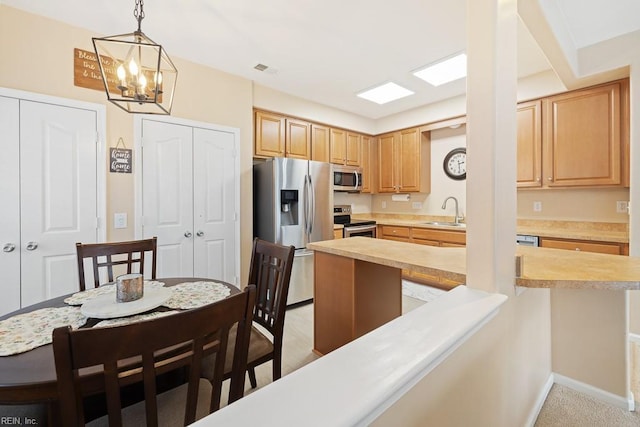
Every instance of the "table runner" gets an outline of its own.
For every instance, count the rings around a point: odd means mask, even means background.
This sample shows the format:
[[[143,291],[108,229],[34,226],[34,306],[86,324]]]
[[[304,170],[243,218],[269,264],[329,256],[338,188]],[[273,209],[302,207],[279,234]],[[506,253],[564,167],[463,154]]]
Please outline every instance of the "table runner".
[[[79,328],[86,323],[87,319],[80,311],[80,307],[60,307],[58,308],[45,308],[13,316],[0,322],[0,356],[7,356],[28,351],[40,346],[48,344],[52,342],[52,333],[55,328],[68,325],[75,329]]]

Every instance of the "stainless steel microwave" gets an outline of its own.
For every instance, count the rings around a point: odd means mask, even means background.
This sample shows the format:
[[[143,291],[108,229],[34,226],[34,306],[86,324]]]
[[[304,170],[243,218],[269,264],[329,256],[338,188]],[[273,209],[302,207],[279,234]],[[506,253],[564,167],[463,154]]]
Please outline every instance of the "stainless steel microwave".
[[[333,170],[333,187],[334,191],[351,192],[360,192],[362,189],[362,168],[353,166],[342,166],[334,165]]]

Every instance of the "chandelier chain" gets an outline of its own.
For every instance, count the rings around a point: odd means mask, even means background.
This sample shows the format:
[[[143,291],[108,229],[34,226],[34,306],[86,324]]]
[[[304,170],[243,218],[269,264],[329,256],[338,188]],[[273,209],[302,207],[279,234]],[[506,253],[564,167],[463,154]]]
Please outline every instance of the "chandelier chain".
[[[145,17],[144,8],[144,1],[142,0],[135,0],[134,16],[137,20],[138,24],[138,32],[141,32],[141,22],[144,18]]]

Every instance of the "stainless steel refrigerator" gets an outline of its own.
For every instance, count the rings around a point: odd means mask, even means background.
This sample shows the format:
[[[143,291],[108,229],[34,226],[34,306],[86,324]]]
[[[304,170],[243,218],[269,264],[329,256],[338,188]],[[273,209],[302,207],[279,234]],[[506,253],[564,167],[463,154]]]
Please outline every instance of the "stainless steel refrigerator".
[[[313,297],[313,252],[306,249],[306,243],[333,239],[333,204],[332,165],[328,163],[288,158],[273,158],[261,163],[254,164],[253,171],[254,205],[254,237],[284,245],[293,245],[296,249],[287,302],[288,306],[311,302]]]

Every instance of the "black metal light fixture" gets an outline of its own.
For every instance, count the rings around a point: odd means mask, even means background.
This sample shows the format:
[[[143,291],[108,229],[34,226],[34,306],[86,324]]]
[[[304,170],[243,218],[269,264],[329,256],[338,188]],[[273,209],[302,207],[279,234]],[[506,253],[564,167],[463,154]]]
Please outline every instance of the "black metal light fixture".
[[[144,18],[143,0],[135,0],[134,16],[138,23],[138,29],[132,33],[92,39],[108,100],[129,113],[170,114],[172,106],[177,77],[177,70],[164,49],[144,34],[141,30],[141,22]]]

